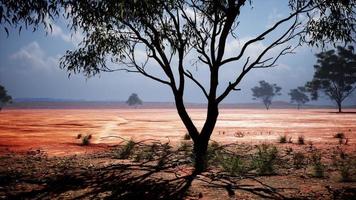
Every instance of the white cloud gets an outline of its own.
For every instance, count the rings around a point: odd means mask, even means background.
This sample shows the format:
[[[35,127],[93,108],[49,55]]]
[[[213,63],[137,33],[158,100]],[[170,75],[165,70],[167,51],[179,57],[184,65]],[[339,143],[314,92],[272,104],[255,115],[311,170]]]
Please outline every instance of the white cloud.
[[[269,15],[267,21],[268,19],[266,27],[268,28],[272,27],[275,23],[282,19],[283,15],[280,12],[279,13],[277,9],[273,9],[272,13],[270,14]]]
[[[54,57],[50,56],[47,56],[46,54],[40,46],[36,41],[35,41],[21,48],[16,52],[13,54],[9,56],[11,60],[16,62],[16,67],[18,67],[22,69],[30,69],[47,70],[56,69],[58,65],[59,56]]]

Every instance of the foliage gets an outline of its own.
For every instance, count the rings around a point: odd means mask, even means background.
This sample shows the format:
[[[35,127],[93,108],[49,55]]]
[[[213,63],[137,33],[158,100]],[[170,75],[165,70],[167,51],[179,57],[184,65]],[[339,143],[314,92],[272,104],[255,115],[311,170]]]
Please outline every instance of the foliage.
[[[342,132],[338,132],[340,133],[336,133],[334,136],[334,138],[343,139],[345,138],[345,134]]]
[[[119,159],[127,159],[133,154],[134,148],[136,144],[131,138],[119,151],[118,156]]]
[[[247,170],[247,167],[245,162],[240,156],[232,155],[226,155],[221,157],[220,159],[220,163],[223,169],[231,175],[235,176],[239,175],[243,175]]]
[[[267,110],[268,110],[271,104],[272,104],[272,100],[274,96],[281,95],[280,90],[281,92],[281,87],[280,87],[275,84],[271,84],[263,80],[259,82],[259,85],[261,86],[256,86],[251,89],[253,93],[254,94],[252,94],[254,98],[253,98],[254,100],[258,99],[262,100]]]
[[[294,103],[294,102],[297,103],[297,108],[300,109],[300,107],[309,101],[309,97],[306,95],[306,91],[305,87],[299,87],[295,89],[291,89],[289,94],[291,98],[291,102]]]
[[[298,144],[303,145],[305,144],[305,139],[303,135],[299,135],[301,136],[298,136]]]
[[[322,164],[321,160],[322,156],[321,158],[321,153],[315,150],[315,152],[314,150],[311,156],[311,161],[313,168],[314,172],[314,176],[318,178],[320,178],[324,177],[325,166]]]
[[[298,169],[302,168],[302,167],[305,163],[305,159],[306,159],[305,155],[301,152],[296,152],[293,156],[293,163],[296,169]]]
[[[284,3],[290,7],[290,12],[262,31],[252,37],[233,52],[227,56],[226,50],[227,44],[238,40],[241,32],[239,28],[241,14],[252,11],[246,8],[257,2],[246,0],[233,1],[173,0],[166,1],[160,0],[99,0],[95,1],[79,0],[29,0],[25,1],[11,0],[0,0],[0,22],[8,34],[10,28],[16,28],[20,31],[23,27],[35,30],[43,26],[47,31],[51,29],[51,22],[61,16],[65,18],[68,25],[73,31],[83,31],[84,38],[77,49],[68,51],[61,59],[60,67],[71,73],[82,73],[89,77],[105,72],[123,71],[141,74],[170,88],[174,97],[178,113],[196,146],[201,148],[199,156],[204,157],[207,149],[208,142],[215,126],[219,112],[219,105],[231,92],[235,91],[248,72],[258,68],[267,68],[275,66],[280,57],[292,53],[294,49],[302,44],[321,45],[342,41],[348,43],[352,43],[355,32],[354,0],[348,1],[302,0],[290,0]],[[208,107],[206,120],[202,128],[198,130],[185,107],[184,92],[188,79],[197,86],[207,102]],[[207,84],[202,84],[191,71],[198,65],[207,66],[209,72]],[[242,66],[235,69],[238,73],[233,79],[222,82],[221,70],[228,65],[237,64]],[[250,48],[259,42],[264,42],[264,48],[253,57],[247,53]],[[268,98],[265,101],[268,106],[272,100]],[[155,73],[157,68],[161,71],[159,76]],[[274,49],[278,52],[272,54]],[[195,166],[201,170],[201,166]],[[192,58],[196,60],[187,60]]]
[[[12,101],[12,97],[6,93],[8,92],[6,90],[1,84],[0,86],[0,110],[1,110],[3,105],[7,103],[11,103]]]
[[[131,106],[142,105],[142,101],[138,96],[136,93],[132,93],[126,102],[129,106]]]
[[[82,137],[82,143],[80,143],[84,146],[86,146],[90,144],[90,140],[92,139],[92,135],[90,134],[88,135],[84,135],[86,136]],[[80,139],[79,137],[78,139]]]
[[[271,145],[266,144],[262,144],[262,145],[257,146],[257,151],[253,157],[252,161],[253,165],[256,169],[258,174],[263,175],[267,175],[274,174],[275,172],[275,165],[278,159],[278,151],[276,147]]]
[[[283,136],[279,136],[279,143],[286,143],[287,141],[287,136],[285,135],[281,135]]]
[[[337,48],[337,54],[335,50],[331,50],[317,54],[316,55],[318,59],[316,65],[314,65],[315,72],[312,80],[306,84],[307,89],[311,92],[312,100],[317,100],[319,97],[319,91],[323,92],[327,96],[336,103],[340,113],[342,110],[342,102],[348,97],[349,97],[356,88],[356,55],[354,52],[354,47],[350,46],[346,48],[339,46]]]

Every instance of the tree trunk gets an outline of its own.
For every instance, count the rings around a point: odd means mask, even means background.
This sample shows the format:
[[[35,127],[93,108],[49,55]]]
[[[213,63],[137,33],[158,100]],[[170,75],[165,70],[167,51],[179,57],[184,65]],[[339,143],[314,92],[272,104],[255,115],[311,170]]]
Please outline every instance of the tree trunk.
[[[337,101],[338,111],[340,114],[342,111],[342,105],[340,101]]]
[[[199,140],[194,142],[193,152],[194,160],[194,174],[199,174],[207,169],[208,165],[208,157],[207,153],[208,145],[209,140]]]

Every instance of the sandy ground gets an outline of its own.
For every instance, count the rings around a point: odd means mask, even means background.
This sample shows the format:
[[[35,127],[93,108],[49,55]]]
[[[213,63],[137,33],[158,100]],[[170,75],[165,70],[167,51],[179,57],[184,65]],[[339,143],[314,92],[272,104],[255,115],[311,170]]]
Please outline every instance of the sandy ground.
[[[169,141],[173,144],[179,144],[186,131],[174,109],[97,109],[89,110],[85,109],[79,110],[70,109],[64,110],[42,110],[4,110],[0,112],[0,153],[11,151],[24,152],[30,149],[40,149],[51,155],[66,155],[89,152],[105,148],[109,145],[114,145],[122,142],[121,138],[138,140],[157,139],[164,142]],[[334,139],[333,135],[339,132],[343,132],[349,140],[349,147],[353,152],[356,148],[356,110],[350,110],[342,114],[334,113],[335,110],[319,109],[312,110],[278,109],[273,110],[251,109],[222,109],[212,139],[222,143],[228,143],[232,142],[253,144],[267,142],[276,142],[279,136],[287,134],[295,143],[299,135],[303,135],[306,141],[315,144],[337,144],[338,140]],[[198,127],[202,127],[205,117],[205,109],[191,109],[190,113],[192,118]],[[79,145],[80,141],[76,139],[77,134],[93,134],[92,145],[85,148]],[[242,133],[244,137],[237,137],[237,133]]]

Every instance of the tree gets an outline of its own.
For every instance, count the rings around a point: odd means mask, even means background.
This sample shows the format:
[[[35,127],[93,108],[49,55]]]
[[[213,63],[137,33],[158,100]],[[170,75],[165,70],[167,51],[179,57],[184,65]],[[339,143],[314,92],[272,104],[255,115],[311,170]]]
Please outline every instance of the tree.
[[[60,67],[72,73],[82,73],[89,77],[102,72],[124,71],[141,74],[166,86],[172,91],[177,111],[194,144],[195,166],[196,173],[203,171],[207,165],[207,147],[219,114],[218,106],[231,92],[235,90],[247,73],[256,68],[266,68],[274,66],[280,57],[292,52],[297,47],[304,43],[311,45],[322,45],[336,41],[352,42],[355,31],[355,18],[354,14],[355,0],[332,1],[318,0],[289,0],[290,13],[280,19],[272,25],[246,42],[231,55],[226,55],[226,44],[238,39],[239,32],[239,17],[242,12],[252,12],[248,9],[242,9],[252,5],[252,0],[149,0],[99,0],[95,1],[83,0],[29,0],[25,1],[11,0],[0,0],[2,10],[7,12],[0,12],[0,22],[7,25],[4,31],[9,32],[8,27],[17,27],[20,31],[22,22],[26,27],[35,29],[41,26],[50,31],[51,27],[48,21],[62,15],[67,19],[72,30],[82,30],[85,36],[79,48],[73,51],[69,51],[62,57]],[[202,128],[198,130],[185,107],[184,95],[187,80],[193,82],[201,91],[207,102],[207,116]],[[208,85],[204,85],[190,69],[192,63],[206,67],[209,71]],[[223,84],[219,72],[230,63],[235,63],[236,72],[241,72],[233,79]],[[255,44],[264,40],[266,45],[256,58],[246,55],[246,50]],[[161,71],[165,75],[159,76],[152,73],[152,66]],[[108,60],[120,64],[116,69],[107,65]],[[146,52],[146,56],[142,62],[142,56],[137,57],[137,52]],[[197,62],[189,62],[187,55],[193,55]],[[271,55],[271,49],[278,52]]]
[[[297,109],[299,110],[301,106],[308,102],[309,101],[309,97],[306,95],[306,91],[307,92],[305,87],[299,87],[295,89],[291,89],[289,94],[291,98],[291,102],[293,103],[297,103]]]
[[[254,100],[261,99],[264,104],[267,110],[269,110],[271,103],[272,105],[272,100],[274,96],[279,95],[281,95],[280,90],[281,92],[281,87],[280,87],[275,84],[270,84],[267,82],[263,80],[259,82],[260,86],[256,86],[251,89],[253,93],[254,94],[252,94],[254,98],[253,98]]]
[[[312,96],[312,100],[317,100],[319,97],[319,91],[323,92],[327,97],[336,102],[339,112],[342,112],[342,102],[348,97],[349,97],[356,88],[356,55],[352,46],[349,46],[346,48],[339,46],[337,48],[337,54],[335,50],[331,50],[317,54],[316,55],[317,59],[317,63],[314,67],[315,71],[312,81],[307,82],[306,86],[309,92],[310,91]]]
[[[0,86],[0,112],[1,110],[3,105],[7,103],[11,103],[12,101],[12,97],[6,93],[8,92],[6,90],[1,84]]]
[[[126,102],[129,106],[133,106],[142,105],[142,101],[138,96],[136,93],[132,93]]]

